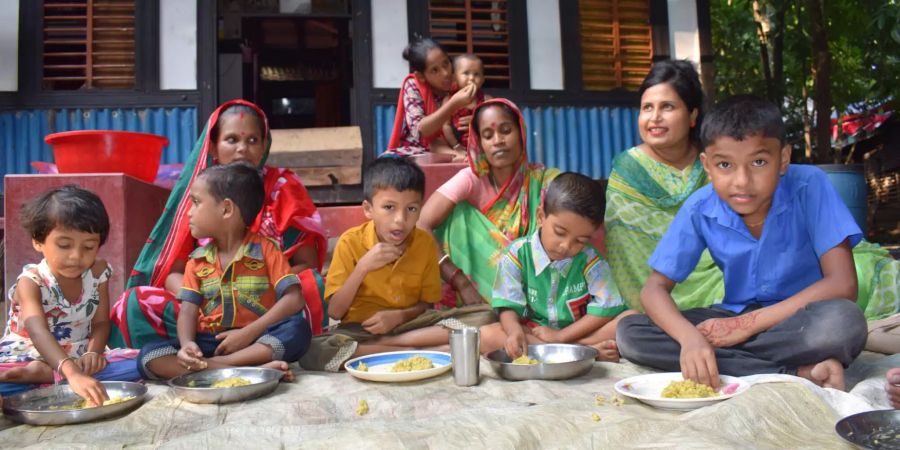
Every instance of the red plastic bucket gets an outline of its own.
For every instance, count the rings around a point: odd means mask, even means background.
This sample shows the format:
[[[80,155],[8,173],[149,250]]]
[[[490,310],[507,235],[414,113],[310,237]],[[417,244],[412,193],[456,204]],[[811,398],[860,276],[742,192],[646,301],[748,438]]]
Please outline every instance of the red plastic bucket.
[[[50,134],[45,137],[45,142],[52,146],[55,160],[60,173],[124,173],[147,182],[152,183],[156,177],[159,168],[162,150],[169,142],[167,138],[152,134],[136,132],[101,130],[85,130]]]

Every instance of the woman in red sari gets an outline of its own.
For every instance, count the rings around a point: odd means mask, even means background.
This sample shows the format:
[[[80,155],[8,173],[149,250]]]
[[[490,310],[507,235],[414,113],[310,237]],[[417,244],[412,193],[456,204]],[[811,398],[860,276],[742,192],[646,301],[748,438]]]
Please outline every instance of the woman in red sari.
[[[271,142],[266,116],[256,105],[242,100],[233,100],[220,105],[210,117],[167,201],[165,210],[153,230],[138,259],[128,281],[126,290],[112,308],[113,329],[109,341],[111,347],[140,348],[147,343],[176,337],[177,316],[180,304],[174,297],[180,288],[187,256],[198,244],[190,235],[187,213],[192,203],[187,194],[198,173],[209,165],[243,160],[262,168],[266,194],[265,205],[250,229],[279,242],[295,273],[299,276],[307,306],[306,315],[315,335],[321,333],[324,309],[321,295],[323,284],[319,274],[326,249],[326,241],[316,209],[299,178],[290,170],[265,166]]]

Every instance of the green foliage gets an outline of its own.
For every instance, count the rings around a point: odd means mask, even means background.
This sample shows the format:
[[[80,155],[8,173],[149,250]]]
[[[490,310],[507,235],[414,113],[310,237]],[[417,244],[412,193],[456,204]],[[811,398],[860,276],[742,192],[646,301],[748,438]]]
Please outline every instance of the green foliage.
[[[829,48],[831,55],[831,89],[834,111],[844,114],[850,105],[878,103],[888,98],[900,99],[900,0],[824,0]],[[711,12],[713,47],[715,51],[715,83],[717,100],[738,93],[751,93],[776,99],[766,82],[760,54],[760,42],[754,17],[752,0],[711,0]],[[803,107],[810,107],[813,90],[811,39],[808,13],[804,0],[759,0],[763,14],[772,26],[767,36],[770,62],[774,60],[772,44],[776,32],[784,33],[783,50],[783,80],[773,80],[773,84],[783,83],[785,96],[782,106],[787,120],[791,140],[799,150],[803,147]],[[786,7],[784,24],[775,23],[776,10]]]

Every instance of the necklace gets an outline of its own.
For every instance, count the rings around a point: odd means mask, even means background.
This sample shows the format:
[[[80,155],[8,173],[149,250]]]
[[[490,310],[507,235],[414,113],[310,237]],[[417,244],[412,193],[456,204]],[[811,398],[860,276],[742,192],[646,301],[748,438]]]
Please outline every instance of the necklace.
[[[748,228],[753,228],[757,227],[761,225],[765,222],[765,219],[762,220],[756,223],[745,223]]]

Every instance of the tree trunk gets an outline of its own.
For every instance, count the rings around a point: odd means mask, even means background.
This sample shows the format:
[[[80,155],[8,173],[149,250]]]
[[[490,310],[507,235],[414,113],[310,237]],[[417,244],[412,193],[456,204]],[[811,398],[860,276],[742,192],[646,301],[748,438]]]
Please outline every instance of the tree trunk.
[[[772,31],[772,49],[771,53],[772,65],[773,91],[771,98],[779,108],[783,108],[785,92],[784,61],[784,38],[786,31],[785,15],[791,1],[781,1],[775,5],[776,9]]]
[[[759,0],[754,0],[752,4],[754,19],[757,26],[757,35],[759,43],[760,57],[760,61],[765,80],[766,88],[766,97],[771,100],[774,96],[775,88],[773,82],[773,77],[770,63],[768,34],[771,29],[771,24],[767,15],[763,9],[763,3]]]
[[[824,18],[824,6],[821,0],[807,0],[810,20],[813,56],[812,74],[814,78],[815,126],[814,134],[815,138],[815,155],[814,162],[821,163],[835,162],[830,142],[831,132],[831,116],[832,102],[830,85],[831,69],[830,53],[827,40],[827,30]]]

